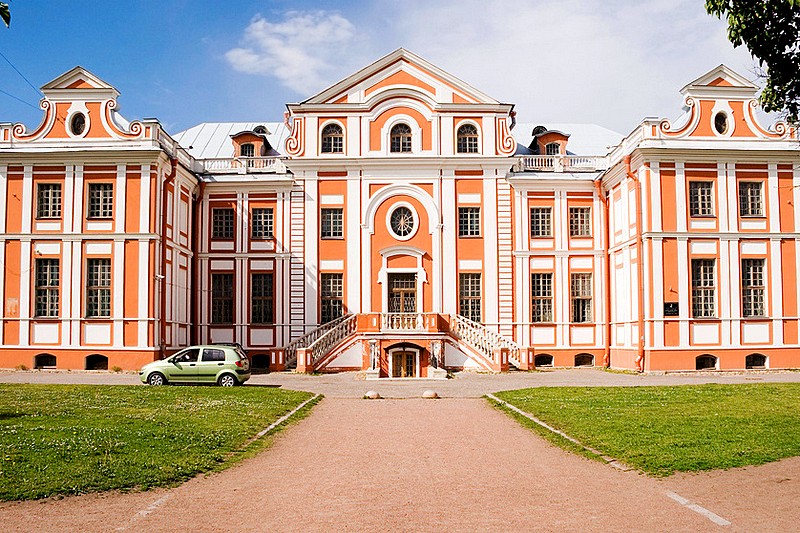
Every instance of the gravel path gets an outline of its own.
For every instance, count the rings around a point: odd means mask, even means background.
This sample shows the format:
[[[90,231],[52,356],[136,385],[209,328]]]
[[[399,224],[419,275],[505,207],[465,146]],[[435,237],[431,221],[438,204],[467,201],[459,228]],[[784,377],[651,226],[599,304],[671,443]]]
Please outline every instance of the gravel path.
[[[766,466],[659,480],[632,472],[625,472],[557,449],[480,399],[404,400],[366,400],[325,398],[305,421],[280,435],[272,448],[222,473],[195,478],[179,487],[132,494],[109,493],[45,501],[0,504],[0,521],[5,531],[563,531],[705,531],[717,529],[740,531],[792,530],[800,517],[794,504],[799,500],[800,461],[794,459]],[[689,507],[699,504],[732,524],[723,528]],[[679,504],[668,492],[689,500]]]

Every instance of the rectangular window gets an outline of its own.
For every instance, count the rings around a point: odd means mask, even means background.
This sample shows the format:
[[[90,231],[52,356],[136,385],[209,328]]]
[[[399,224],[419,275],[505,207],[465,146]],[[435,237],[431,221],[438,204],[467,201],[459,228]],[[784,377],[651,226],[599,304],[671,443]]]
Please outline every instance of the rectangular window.
[[[586,323],[592,321],[592,273],[573,273],[571,276],[571,322],[576,323]]]
[[[714,216],[713,191],[713,183],[706,181],[691,181],[689,184],[689,194],[690,216],[695,217],[703,217]]]
[[[476,236],[480,236],[480,207],[458,207],[459,227],[459,237]]]
[[[36,259],[35,266],[36,275],[35,294],[35,316],[40,317],[58,317],[59,313],[59,260],[48,258],[46,259]]]
[[[691,283],[692,291],[692,309],[693,317],[698,318],[711,318],[716,317],[715,295],[716,291],[715,284],[715,259],[692,259],[691,263],[692,277]]]
[[[762,189],[762,182],[739,182],[739,201],[740,215],[744,217],[759,217],[764,216],[764,211]]]
[[[61,218],[62,214],[62,189],[60,184],[38,184],[37,189],[37,218]]]
[[[111,218],[113,215],[113,184],[109,183],[89,183],[89,203],[88,218]]]
[[[107,317],[111,316],[111,259],[87,259],[87,302],[86,317]]]
[[[569,211],[570,237],[587,237],[591,236],[591,207],[571,207]]]
[[[252,211],[251,234],[251,238],[256,239],[269,239],[273,238],[273,208],[254,208]]]
[[[233,281],[234,277],[232,273],[213,273],[211,276],[211,295],[212,299],[211,304],[211,324],[233,324]]]
[[[221,239],[232,240],[234,237],[234,209],[230,208],[216,208],[212,210],[212,239]]]
[[[343,316],[343,274],[339,273],[322,273],[320,281],[321,309],[321,323],[326,323]]]
[[[762,259],[743,259],[741,268],[742,284],[742,315],[745,317],[761,317],[766,316],[764,271],[765,261]]]
[[[273,312],[274,308],[273,304],[274,298],[274,279],[272,273],[253,273],[251,276],[251,322],[257,324],[272,324],[274,321]]]
[[[534,207],[530,209],[530,217],[531,237],[552,237],[551,226],[551,208],[547,207]]]
[[[255,148],[254,144],[250,143],[240,144],[240,157],[255,157]]]
[[[464,317],[475,322],[482,322],[481,282],[481,273],[459,273],[459,314]]]
[[[343,208],[321,208],[321,238],[343,238]]]
[[[553,273],[533,273],[531,276],[531,289],[532,311],[531,318],[532,322],[553,322],[552,301],[552,287]]]

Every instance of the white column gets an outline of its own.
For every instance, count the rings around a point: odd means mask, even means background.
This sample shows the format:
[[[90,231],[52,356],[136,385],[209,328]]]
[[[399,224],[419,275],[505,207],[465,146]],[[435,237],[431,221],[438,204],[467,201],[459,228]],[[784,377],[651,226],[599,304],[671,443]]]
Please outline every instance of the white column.
[[[499,296],[498,261],[498,231],[496,223],[493,228],[487,228],[484,238],[484,290],[487,295],[494,295],[494,300],[490,306],[488,300],[484,305],[484,322],[495,325],[499,320]],[[483,205],[487,220],[497,220],[497,195],[495,178],[484,176],[483,185]]]
[[[360,222],[362,215],[361,208],[358,172],[350,173],[349,171],[346,184],[345,213],[346,217],[345,224],[345,234],[348,241],[348,250],[361,250],[361,239]],[[361,313],[361,265],[357,254],[348,254],[345,258],[346,269],[345,275],[346,299],[345,303],[350,313]]]
[[[114,229],[115,233],[125,233],[126,213],[126,164],[118,164],[117,167],[115,190],[115,202]]]
[[[677,241],[678,269],[679,316],[680,320],[679,335],[681,348],[689,346],[689,322],[691,315],[691,306],[689,273],[691,268],[688,255],[688,242],[686,237],[679,237]]]
[[[768,202],[769,226],[769,231],[773,233],[780,232],[780,207],[777,164],[773,162],[768,164],[768,179],[766,185],[766,201]]]
[[[72,233],[82,233],[83,229],[84,209],[83,211],[84,190],[83,165],[76,164],[74,168],[74,185],[72,191],[73,208],[70,214],[72,218]],[[65,209],[69,206],[65,204]],[[65,225],[65,230],[69,229]]]
[[[718,223],[720,232],[725,232],[729,231],[729,217],[728,198],[727,194],[728,190],[728,181],[726,173],[726,164],[723,162],[717,162],[717,181],[715,189],[716,195],[716,213],[719,219]]]
[[[71,255],[72,263],[71,269],[72,273],[70,278],[64,278],[64,286],[71,281],[71,286],[70,291],[72,300],[71,305],[72,313],[70,346],[79,346],[81,343],[80,327],[81,329],[81,319],[83,316],[81,306],[84,293],[82,289],[85,275],[82,269],[83,257],[82,243],[79,241],[71,242],[72,251]],[[76,225],[80,225],[82,216],[76,209]],[[82,184],[82,175],[79,181]],[[78,190],[83,190],[81,186]],[[76,194],[76,204],[78,197]]]
[[[305,287],[305,316],[304,320],[306,324],[313,324],[317,322],[319,301],[318,288],[318,215],[319,211],[318,190],[318,182],[316,178],[305,177],[305,230],[304,235],[305,241],[304,248],[306,272]],[[316,130],[316,119],[307,121],[308,131]],[[316,150],[316,137],[314,137],[314,150]],[[312,148],[307,145],[307,150]]]
[[[124,241],[118,240],[113,243],[113,275],[112,279],[113,293],[113,307],[112,311],[113,323],[113,347],[122,347],[124,344],[124,325],[123,321],[124,313],[125,264],[125,256]],[[116,221],[119,225],[119,214]]]
[[[661,204],[662,198],[661,194],[660,171],[660,165],[658,161],[651,162],[650,184],[652,207],[652,232],[658,232],[662,231],[662,208]]]
[[[678,232],[684,232],[687,230],[686,191],[686,182],[684,168],[684,163],[681,161],[676,161],[675,166],[676,201],[675,210],[676,208],[677,225],[676,227]]]
[[[726,163],[727,189],[727,194],[728,230],[732,232],[737,232],[739,228],[738,227],[738,189],[735,171],[735,165],[732,163]]]
[[[664,300],[663,259],[663,240],[655,237],[652,241],[652,275],[653,293],[654,311],[653,315],[654,319],[654,336],[652,344],[654,348],[664,348],[664,341],[663,304]],[[654,197],[657,199],[661,197]]]
[[[719,262],[717,270],[718,282],[718,291],[719,313],[718,315],[721,319],[721,337],[720,344],[724,346],[729,346],[731,337],[731,317],[732,319],[731,307],[733,294],[731,289],[732,285],[737,285],[737,278],[732,277],[732,268],[729,262],[730,256],[731,241],[727,239],[720,239],[719,244]]]
[[[458,259],[456,255],[457,227],[458,222],[456,189],[454,177],[451,171],[445,171],[442,181],[442,217],[444,221],[443,234],[443,240],[442,269],[445,274],[442,280],[443,287],[442,308],[443,313],[458,314],[457,269]],[[489,210],[484,207],[481,222],[482,226],[481,230],[484,235],[491,231],[495,231],[497,226],[495,218],[490,218]],[[485,307],[497,306],[497,292],[491,293],[487,291],[483,296]]]
[[[741,278],[740,273],[740,239],[729,240],[727,245],[729,259],[728,264],[728,270],[731,282],[728,288],[728,292],[724,295],[730,303],[730,344],[738,347],[741,343],[741,299],[740,282]]]
[[[781,240],[777,238],[770,239],[770,256],[771,278],[771,312],[770,314],[773,318],[773,335],[772,344],[778,346],[783,345],[783,322],[782,317],[785,315],[783,307],[782,294],[782,267]],[[778,212],[776,210],[771,212],[770,220],[778,218]],[[777,186],[775,193],[777,196]]]

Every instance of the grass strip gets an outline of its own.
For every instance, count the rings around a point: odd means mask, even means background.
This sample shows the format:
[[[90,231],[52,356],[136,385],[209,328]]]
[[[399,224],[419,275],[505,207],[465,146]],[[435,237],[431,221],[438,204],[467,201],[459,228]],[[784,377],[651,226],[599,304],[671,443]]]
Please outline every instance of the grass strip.
[[[800,400],[800,383],[778,384],[706,385],[662,387],[580,387],[536,388],[496,393],[497,397],[534,416],[592,448],[623,463],[655,476],[665,476],[677,472],[691,472],[761,464],[800,454],[800,413],[796,408]],[[537,432],[555,444],[576,451],[565,444],[566,440],[540,427]],[[537,425],[518,414],[517,419],[530,428]]]
[[[180,483],[202,472],[220,470],[269,445],[275,432],[246,446],[253,436],[314,395],[309,393],[262,387],[237,387],[231,388],[68,385],[0,385],[0,500],[32,499],[114,489],[143,489]],[[315,401],[302,408],[288,422],[303,418]]]

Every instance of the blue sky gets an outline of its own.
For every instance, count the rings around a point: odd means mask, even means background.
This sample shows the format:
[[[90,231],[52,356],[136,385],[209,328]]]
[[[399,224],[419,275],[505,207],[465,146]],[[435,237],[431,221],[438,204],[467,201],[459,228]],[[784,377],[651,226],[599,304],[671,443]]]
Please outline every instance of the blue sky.
[[[686,83],[722,62],[753,80],[753,62],[745,48],[733,49],[725,36],[725,23],[705,14],[702,0],[461,0],[315,1],[252,1],[142,0],[137,2],[8,0],[12,11],[12,29],[0,28],[0,51],[37,88],[79,64],[120,90],[120,112],[128,119],[157,117],[171,134],[204,121],[281,121],[286,102],[300,101],[400,46],[405,47],[499,100],[516,104],[520,122],[593,122],[626,134],[645,116],[675,117],[680,114],[681,98],[678,91]],[[39,96],[0,56],[0,89],[27,102],[21,103],[0,92],[0,122],[23,122],[34,128],[40,119]]]

